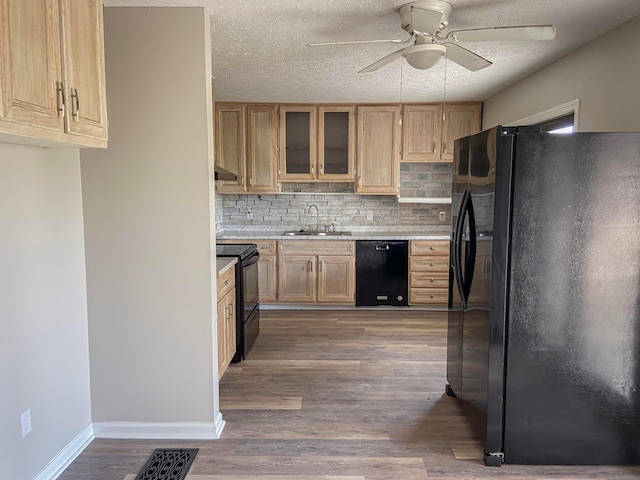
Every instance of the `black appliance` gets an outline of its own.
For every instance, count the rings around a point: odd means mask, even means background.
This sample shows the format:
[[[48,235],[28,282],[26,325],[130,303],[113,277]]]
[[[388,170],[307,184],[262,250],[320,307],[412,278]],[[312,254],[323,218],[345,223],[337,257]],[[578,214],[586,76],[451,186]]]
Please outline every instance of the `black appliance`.
[[[455,141],[451,242],[450,303],[448,322],[447,394],[457,396],[485,443],[485,464],[499,466],[502,462],[521,464],[640,464],[640,213],[640,134],[604,133],[546,134],[527,127],[512,128],[498,127]],[[474,289],[483,284],[490,287],[490,295],[474,295]],[[488,256],[477,254],[482,250],[490,252]]]
[[[383,305],[398,306],[408,306],[408,241],[400,241],[357,240],[356,245],[356,306],[379,306]]]
[[[258,270],[259,253],[256,244],[224,244],[216,246],[216,253],[218,257],[237,257],[238,261],[235,267],[236,285],[236,352],[232,360],[235,364],[245,359],[259,333],[259,303]]]

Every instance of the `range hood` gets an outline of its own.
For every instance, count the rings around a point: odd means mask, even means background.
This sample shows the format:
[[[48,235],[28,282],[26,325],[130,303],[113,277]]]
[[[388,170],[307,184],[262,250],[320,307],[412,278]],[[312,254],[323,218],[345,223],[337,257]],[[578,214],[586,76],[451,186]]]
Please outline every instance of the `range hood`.
[[[215,180],[219,180],[236,181],[237,179],[237,175],[215,164],[214,169],[214,178]]]

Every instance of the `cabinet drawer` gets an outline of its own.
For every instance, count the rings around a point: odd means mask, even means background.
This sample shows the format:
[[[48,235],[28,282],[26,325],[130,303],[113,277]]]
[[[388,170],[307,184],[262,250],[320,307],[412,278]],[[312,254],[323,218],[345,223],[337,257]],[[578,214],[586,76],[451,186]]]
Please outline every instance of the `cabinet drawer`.
[[[235,287],[235,268],[230,268],[220,276],[217,280],[217,298],[221,299],[231,290]]]
[[[276,255],[276,240],[270,240],[268,241],[264,240],[251,240],[247,243],[256,243],[258,250],[261,255]]]
[[[355,251],[355,245],[354,241],[340,241],[308,240],[303,240],[299,241],[278,241],[278,252],[283,255],[353,255]]]
[[[449,258],[437,257],[432,258],[430,257],[410,257],[410,272],[437,272],[448,273],[449,269]]]
[[[410,273],[410,279],[409,286],[412,288],[443,288],[447,289],[449,285],[449,276],[441,273],[437,273],[433,274],[429,273]]]
[[[409,304],[414,305],[418,305],[422,304],[427,305],[437,305],[446,306],[448,303],[448,290],[446,289],[411,288],[409,294]]]
[[[410,241],[410,255],[415,256],[444,256],[448,257],[449,253],[449,241],[444,241],[440,240],[436,241],[418,240]]]

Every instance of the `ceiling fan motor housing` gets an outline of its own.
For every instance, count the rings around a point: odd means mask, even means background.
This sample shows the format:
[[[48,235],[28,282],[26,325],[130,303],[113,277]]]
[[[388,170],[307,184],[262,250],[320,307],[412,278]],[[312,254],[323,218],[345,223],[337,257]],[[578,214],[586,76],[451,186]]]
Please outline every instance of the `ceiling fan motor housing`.
[[[411,35],[415,32],[430,34],[434,34],[448,25],[450,15],[452,11],[452,7],[449,3],[439,0],[420,0],[403,5],[399,10],[399,14],[401,19],[401,27]],[[424,10],[431,15],[426,16],[414,15],[414,9]]]

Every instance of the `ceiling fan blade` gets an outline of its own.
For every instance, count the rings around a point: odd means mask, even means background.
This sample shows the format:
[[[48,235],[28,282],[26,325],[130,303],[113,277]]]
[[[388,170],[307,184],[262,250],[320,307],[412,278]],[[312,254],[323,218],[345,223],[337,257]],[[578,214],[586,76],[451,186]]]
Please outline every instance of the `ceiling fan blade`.
[[[448,59],[471,71],[477,71],[492,65],[492,62],[478,55],[473,52],[453,43],[442,44],[446,47],[446,55]]]
[[[465,42],[480,41],[495,41],[518,40],[550,40],[555,38],[556,34],[556,29],[551,25],[538,25],[536,26],[525,26],[503,27],[461,30],[452,31],[447,34],[447,39],[451,41]]]
[[[396,44],[408,42],[411,38],[408,40],[395,39],[387,40],[374,40],[352,41],[337,42],[317,43],[310,43],[304,45],[308,47],[325,46],[343,45],[356,44],[379,43],[396,43]]]
[[[372,72],[376,70],[398,58],[401,57],[403,52],[406,49],[404,48],[396,51],[384,57],[365,68],[359,71],[358,73],[367,73]]]
[[[414,33],[417,34],[431,35],[439,30],[441,21],[444,13],[438,11],[425,9],[418,6],[411,6],[411,27]]]

